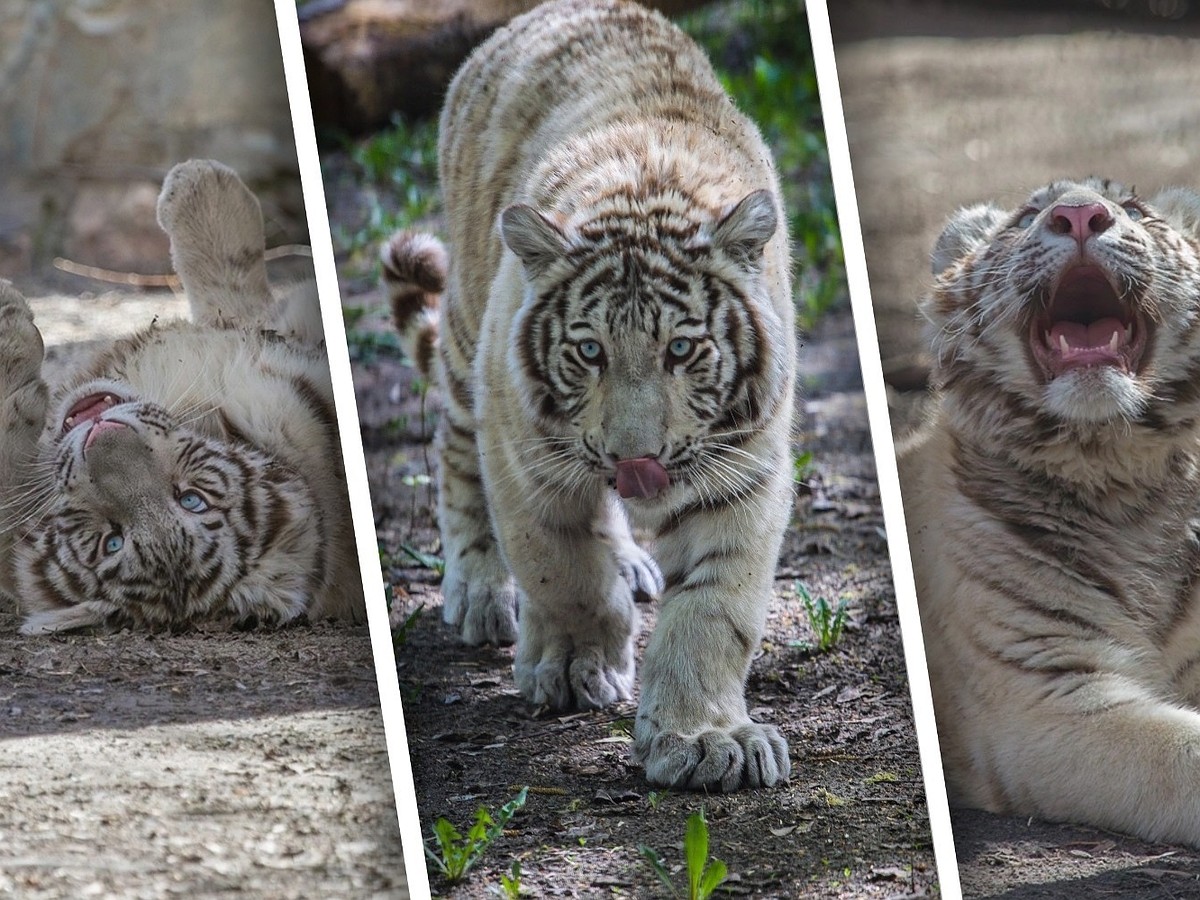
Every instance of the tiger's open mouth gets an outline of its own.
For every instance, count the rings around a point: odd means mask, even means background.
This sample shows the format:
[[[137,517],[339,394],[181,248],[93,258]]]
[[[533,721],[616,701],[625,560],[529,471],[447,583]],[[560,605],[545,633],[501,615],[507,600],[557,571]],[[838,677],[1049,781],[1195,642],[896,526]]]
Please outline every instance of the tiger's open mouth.
[[[1029,337],[1032,354],[1049,381],[1069,371],[1086,367],[1115,367],[1128,374],[1137,374],[1146,346],[1149,323],[1133,306],[1121,298],[1104,270],[1095,265],[1080,265],[1067,270],[1060,277],[1045,311],[1032,320]]]
[[[95,422],[109,409],[126,401],[123,398],[109,391],[90,394],[79,399],[68,409],[63,421],[61,431],[64,434],[85,422]]]

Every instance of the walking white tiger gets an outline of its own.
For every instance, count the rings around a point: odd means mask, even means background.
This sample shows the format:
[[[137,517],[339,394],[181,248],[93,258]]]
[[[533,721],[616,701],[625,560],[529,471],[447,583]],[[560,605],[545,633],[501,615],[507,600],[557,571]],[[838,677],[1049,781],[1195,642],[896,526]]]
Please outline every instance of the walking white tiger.
[[[532,703],[594,709],[631,696],[634,677],[635,591],[663,597],[658,624],[646,653],[633,747],[651,783],[722,790],[777,784],[791,771],[786,743],[775,727],[750,721],[743,696],[747,671],[762,632],[792,497],[788,440],[792,428],[795,344],[786,229],[774,165],[755,127],[733,107],[700,49],[663,17],[621,0],[561,0],[517,18],[477,49],[454,78],[441,119],[440,170],[454,258],[427,235],[399,234],[381,254],[398,326],[418,364],[435,358],[447,405],[440,424],[440,522],[446,559],[444,614],[469,643],[517,641],[514,677]],[[630,524],[654,536],[653,559],[632,538]],[[432,309],[443,286],[447,292],[437,327]]]
[[[189,161],[170,171],[159,199],[159,221],[170,237],[173,261],[189,298],[193,320],[157,324],[103,349],[92,361],[51,388],[42,380],[43,343],[27,303],[11,285],[0,282],[0,494],[4,513],[0,539],[0,587],[17,601],[25,633],[43,633],[111,623],[177,628],[205,618],[228,618],[242,624],[285,622],[300,615],[362,617],[363,601],[314,285],[302,283],[275,300],[267,283],[260,204],[231,169],[210,161]]]
[[[934,252],[935,289],[922,307],[931,324],[940,400],[937,416],[900,455],[900,474],[948,787],[956,802],[997,812],[1079,822],[1200,846],[1200,335],[1200,195],[1177,188],[1145,201],[1115,182],[1053,182],[1010,211],[985,203],[952,216]]]

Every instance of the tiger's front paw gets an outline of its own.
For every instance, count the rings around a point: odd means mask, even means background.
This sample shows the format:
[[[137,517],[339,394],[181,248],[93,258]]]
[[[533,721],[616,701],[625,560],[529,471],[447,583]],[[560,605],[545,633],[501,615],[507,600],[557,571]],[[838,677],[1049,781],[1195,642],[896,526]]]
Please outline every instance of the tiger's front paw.
[[[787,742],[774,726],[747,721],[729,728],[711,728],[690,736],[655,728],[651,719],[639,711],[635,727],[634,759],[644,764],[647,779],[651,784],[678,789],[728,792],[747,788],[770,787],[786,781],[791,773]]]
[[[34,323],[32,312],[22,295],[9,282],[0,280],[0,398],[11,394],[30,382],[39,379],[44,353],[43,342],[40,333]]]
[[[640,601],[647,601],[661,598],[665,585],[664,579],[656,562],[652,556],[631,540],[628,545],[615,553],[619,573],[628,585],[635,598]]]
[[[44,352],[42,337],[34,323],[32,314],[22,295],[7,282],[0,281],[0,490],[17,492],[16,497],[27,497],[29,485],[24,483],[36,453],[37,442],[46,422],[48,390],[40,375]],[[10,503],[15,499],[9,496],[10,506],[5,515],[14,511]]]
[[[510,576],[463,578],[448,570],[442,588],[444,597],[443,616],[445,622],[459,629],[463,643],[474,646],[488,643],[498,646],[510,645],[516,642],[518,594],[515,584]]]
[[[526,642],[519,645],[514,668],[515,681],[523,696],[535,706],[547,706],[555,710],[578,709],[600,709],[622,700],[631,699],[635,674],[632,641],[618,652],[606,652],[599,646],[571,647],[570,640],[548,644],[532,650]]]

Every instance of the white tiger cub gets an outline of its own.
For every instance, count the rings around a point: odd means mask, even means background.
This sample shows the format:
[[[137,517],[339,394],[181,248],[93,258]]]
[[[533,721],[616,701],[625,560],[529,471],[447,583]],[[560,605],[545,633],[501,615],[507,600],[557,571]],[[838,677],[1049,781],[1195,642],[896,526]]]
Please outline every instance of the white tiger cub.
[[[157,324],[103,349],[94,360],[52,387],[42,381],[43,343],[28,306],[12,285],[0,282],[0,497],[5,518],[0,533],[0,588],[16,600],[27,635],[112,623],[175,629],[206,618],[229,618],[243,625],[286,622],[301,615],[361,618],[364,611],[327,362],[323,352],[319,312],[312,283],[298,285],[275,301],[266,278],[262,219],[258,201],[232,170],[214,161],[188,161],[170,171],[159,198],[158,219],[170,237],[173,262],[185,288],[194,320]]]
[[[786,229],[771,155],[753,125],[734,108],[700,49],[662,16],[621,0],[561,0],[515,19],[475,51],[454,78],[440,122],[440,172],[454,253],[447,276],[444,252],[430,236],[398,235],[382,252],[397,319],[418,362],[431,360],[435,296],[446,286],[436,361],[447,407],[440,426],[440,521],[446,557],[445,616],[469,643],[517,641],[514,675],[525,698],[539,706],[597,708],[631,696],[634,678],[635,591],[663,596],[658,624],[646,653],[633,748],[651,783],[723,790],[776,784],[790,775],[786,743],[776,728],[749,720],[744,683],[765,622],[779,547],[792,504],[788,441],[792,425],[795,345]],[[654,536],[654,559],[634,543],[629,522]]]
[[[1200,396],[1200,194],[1174,188],[1147,201],[1112,181],[1054,182],[1011,211],[981,204],[953,216],[934,251],[935,288],[922,307],[931,325],[940,406],[936,416],[900,456],[900,472],[939,732],[950,792],[957,803],[998,812],[1089,824],[1200,847]]]

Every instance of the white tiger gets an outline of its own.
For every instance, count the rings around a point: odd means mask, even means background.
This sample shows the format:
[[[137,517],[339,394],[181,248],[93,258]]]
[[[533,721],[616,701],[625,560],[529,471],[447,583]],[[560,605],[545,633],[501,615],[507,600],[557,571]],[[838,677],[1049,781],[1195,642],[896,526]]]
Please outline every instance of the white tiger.
[[[764,626],[781,538],[790,514],[789,436],[792,428],[795,343],[787,240],[777,179],[767,146],[721,88],[701,50],[663,17],[621,0],[560,0],[515,19],[475,51],[454,78],[441,119],[439,163],[454,259],[430,236],[400,234],[382,252],[397,322],[419,364],[433,359],[436,296],[446,287],[436,362],[447,405],[440,426],[440,521],[446,558],[444,614],[468,643],[517,641],[514,671],[522,695],[537,705],[596,708],[630,697],[634,681],[635,591],[662,597],[660,617],[645,658],[633,750],[653,784],[725,790],[775,784],[789,777],[788,746],[776,728],[749,720],[744,697],[745,678]],[[654,559],[634,543],[629,523],[653,536]]]
[[[316,296],[311,283],[298,285],[276,302],[268,286],[260,205],[233,171],[213,161],[189,161],[173,168],[164,184],[157,209],[195,320],[157,324],[114,343],[52,388],[42,381],[43,343],[28,306],[12,285],[0,282],[0,495],[4,516],[0,537],[0,587],[18,602],[25,634],[44,633],[112,623],[175,629],[206,618],[229,618],[242,625],[285,622],[301,615],[363,617],[363,602]]]
[[[953,216],[934,251],[935,288],[922,307],[931,325],[940,408],[928,427],[900,454],[901,481],[947,781],[955,802],[998,812],[1085,823],[1200,847],[1200,394],[1200,196],[1183,188],[1166,191],[1147,201],[1109,180],[1054,181],[1012,211],[984,203]]]

